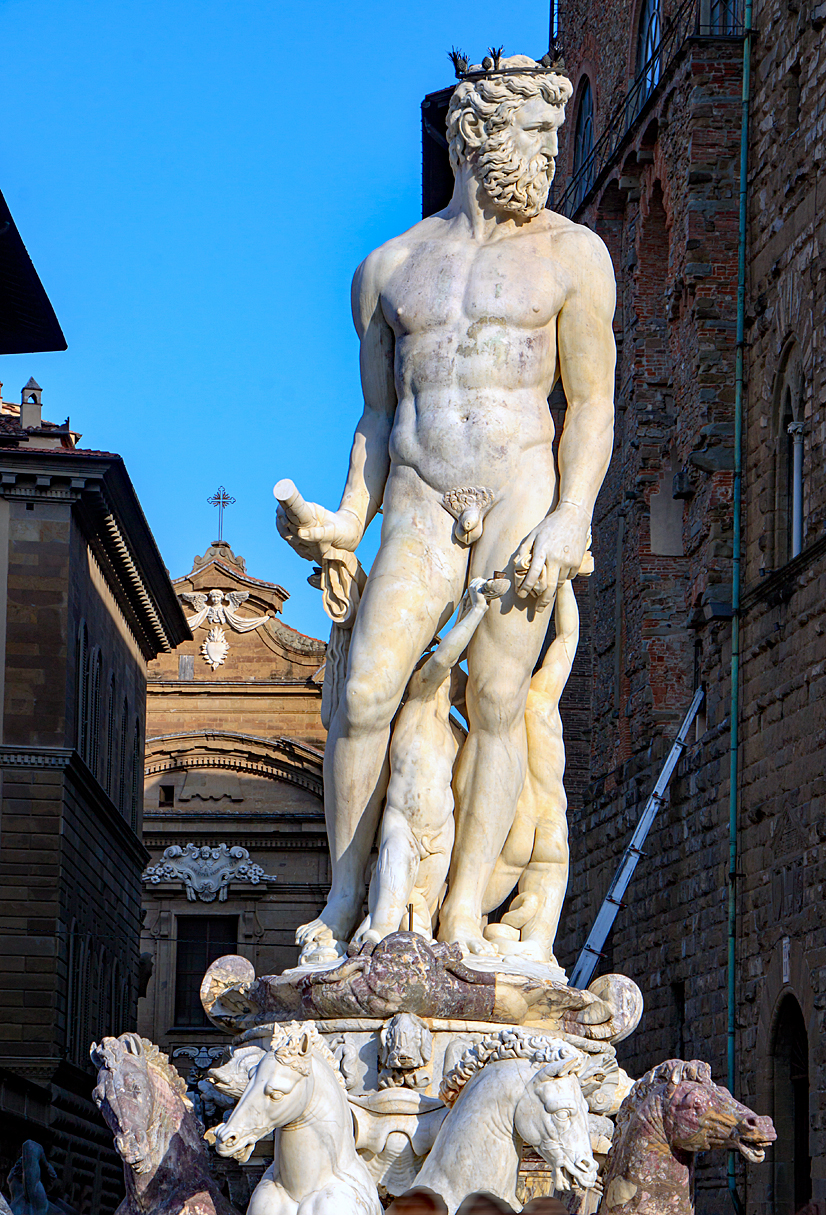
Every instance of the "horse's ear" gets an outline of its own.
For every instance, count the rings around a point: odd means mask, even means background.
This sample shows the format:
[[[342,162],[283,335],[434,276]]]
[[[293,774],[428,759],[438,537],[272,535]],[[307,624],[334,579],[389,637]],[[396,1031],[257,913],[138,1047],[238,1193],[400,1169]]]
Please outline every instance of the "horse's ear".
[[[127,1052],[137,1057],[143,1057],[143,1047],[141,1039],[137,1034],[129,1033],[125,1033],[121,1039]]]
[[[312,1050],[312,1040],[309,1031],[304,1030],[300,1038],[298,1044],[298,1054],[303,1057],[309,1055]]]
[[[683,1078],[683,1070],[682,1066],[676,1066],[672,1068],[668,1081],[670,1087],[675,1088],[680,1084]]]

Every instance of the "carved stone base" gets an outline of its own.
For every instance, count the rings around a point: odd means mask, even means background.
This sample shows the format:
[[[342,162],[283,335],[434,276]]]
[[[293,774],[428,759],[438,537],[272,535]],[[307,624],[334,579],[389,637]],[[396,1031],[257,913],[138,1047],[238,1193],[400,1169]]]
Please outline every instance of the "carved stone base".
[[[415,933],[397,932],[375,945],[351,946],[346,958],[329,968],[301,968],[257,979],[251,963],[234,954],[214,961],[205,975],[200,995],[209,1019],[225,1032],[237,1034],[264,1022],[300,1019],[341,1021],[340,1029],[372,1028],[400,1012],[409,1012],[448,1029],[469,1023],[522,1025],[604,1042],[617,1042],[634,1031],[642,1012],[642,996],[635,983],[623,976],[603,976],[587,991],[579,991],[552,977],[544,977],[538,964],[481,963],[464,959],[458,946],[433,943]]]
[[[614,1043],[629,1034],[639,1021],[643,1001],[635,984],[621,976],[602,977],[590,991],[578,991],[541,972],[548,969],[527,963],[528,973],[470,965],[455,947],[436,945],[413,933],[397,933],[375,946],[367,945],[328,969],[302,968],[257,979],[248,961],[231,955],[213,963],[204,979],[201,999],[212,1022],[235,1036],[228,1062],[210,1072],[208,1083],[237,1098],[245,1088],[250,1067],[270,1049],[274,1034],[287,1021],[311,1020],[334,1056],[344,1081],[354,1125],[356,1148],[384,1200],[410,1190],[451,1109],[451,1099],[441,1082],[462,1061],[485,1058],[499,1050],[524,1060],[562,1042],[579,1055],[576,1078],[587,1106],[592,1151],[607,1151],[612,1125],[608,1116],[617,1110],[632,1083],[617,1063]],[[553,1192],[555,1170],[538,1156],[524,1165],[518,1193],[523,1200]],[[587,1215],[593,1208],[578,1199],[573,1209]]]

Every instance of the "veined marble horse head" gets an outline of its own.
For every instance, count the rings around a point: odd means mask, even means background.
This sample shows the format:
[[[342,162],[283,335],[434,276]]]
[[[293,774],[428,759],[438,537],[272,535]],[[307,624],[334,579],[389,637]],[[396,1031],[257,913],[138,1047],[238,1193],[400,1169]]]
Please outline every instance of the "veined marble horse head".
[[[92,1062],[99,1068],[97,1085],[93,1092],[93,1098],[114,1135],[117,1151],[136,1175],[151,1174],[163,1161],[173,1136],[177,1134],[191,1147],[202,1146],[200,1128],[192,1111],[184,1080],[157,1046],[133,1033],[124,1033],[119,1038],[105,1037],[100,1044],[93,1044],[90,1051]]]
[[[315,1086],[313,1060],[315,1051],[329,1064],[338,1082],[344,1085],[332,1054],[312,1025],[293,1022],[275,1028],[270,1048],[265,1054],[250,1058],[247,1085],[236,1106],[226,1121],[212,1130],[216,1152],[221,1156],[234,1158],[243,1163],[248,1160],[256,1143],[276,1128],[286,1128],[298,1124],[312,1097]]]

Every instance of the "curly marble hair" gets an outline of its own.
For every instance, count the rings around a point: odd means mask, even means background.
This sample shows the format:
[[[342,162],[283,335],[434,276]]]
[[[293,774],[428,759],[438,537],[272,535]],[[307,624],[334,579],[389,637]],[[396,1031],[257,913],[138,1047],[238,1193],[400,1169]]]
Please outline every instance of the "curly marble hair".
[[[561,1038],[550,1038],[522,1029],[508,1028],[486,1036],[482,1041],[469,1047],[449,1072],[444,1075],[440,1086],[439,1095],[446,1105],[452,1105],[468,1081],[489,1063],[515,1059],[523,1059],[545,1066],[553,1076],[561,1076],[580,1072],[587,1061],[583,1053]]]
[[[299,1022],[292,1021],[274,1024],[270,1047],[278,1063],[287,1066],[305,1076],[310,1073],[310,1055],[316,1054],[329,1064],[342,1086],[347,1088],[337,1060],[312,1021]],[[306,1036],[310,1050],[303,1049],[303,1040]]]
[[[484,137],[492,135],[508,126],[514,112],[530,99],[540,96],[549,104],[564,107],[572,95],[572,84],[568,78],[555,72],[545,72],[537,74],[490,76],[474,81],[463,80],[453,91],[447,115],[447,137],[451,165],[455,171],[484,142]],[[538,63],[528,56],[518,55],[502,58],[500,62],[503,68],[538,68]],[[476,117],[482,133],[472,141],[461,128],[461,117],[469,111]]]

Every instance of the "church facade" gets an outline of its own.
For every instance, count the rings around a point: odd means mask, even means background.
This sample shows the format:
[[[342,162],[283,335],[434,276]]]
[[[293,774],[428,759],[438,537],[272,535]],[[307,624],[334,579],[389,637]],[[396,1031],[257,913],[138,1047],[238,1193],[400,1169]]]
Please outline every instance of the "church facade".
[[[139,1005],[139,1032],[159,1044],[193,1086],[222,1050],[225,1037],[208,1024],[199,1000],[200,982],[209,963],[221,954],[242,953],[261,974],[278,972],[296,963],[295,929],[322,909],[329,884],[327,843],[324,825],[321,769],[326,733],[319,718],[326,644],[291,628],[280,619],[289,593],[281,586],[253,577],[227,542],[219,541],[194,561],[191,572],[173,583],[194,637],[151,664],[148,683],[143,842],[151,855],[143,880],[145,994]]]

